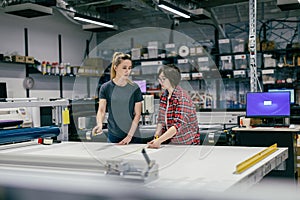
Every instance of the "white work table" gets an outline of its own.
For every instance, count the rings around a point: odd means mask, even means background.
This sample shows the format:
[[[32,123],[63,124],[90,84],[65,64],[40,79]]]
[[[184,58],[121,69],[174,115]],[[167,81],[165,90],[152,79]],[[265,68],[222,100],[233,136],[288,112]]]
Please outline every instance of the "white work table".
[[[236,165],[266,148],[261,147],[245,147],[211,146],[190,146],[166,145],[159,149],[150,149],[146,148],[149,158],[159,164],[159,178],[151,182],[143,184],[146,188],[197,189],[221,192],[237,187],[242,189],[246,189],[259,181],[271,170],[279,165],[287,159],[288,153],[287,148],[280,148],[269,156],[244,172],[240,174],[235,174]],[[52,178],[57,177],[57,182],[63,182],[65,176],[70,176],[80,184],[91,179],[101,184],[106,177],[103,172],[103,164],[106,159],[141,160],[145,160],[141,151],[147,145],[139,144],[132,144],[125,146],[105,143],[89,142],[63,142],[58,144],[46,145],[40,145],[34,144],[27,146],[20,144],[0,146],[0,184],[4,182],[7,174],[11,182],[14,178],[21,183],[19,179],[24,175],[29,176],[34,174],[33,177],[40,176],[39,182],[46,174]],[[13,175],[16,171],[19,175],[15,177]]]
[[[269,130],[276,132],[299,132],[300,130],[300,126],[296,125],[294,128],[282,127],[255,127],[243,128],[237,127],[231,129],[234,131],[271,131]]]
[[[297,182],[298,176],[296,162],[297,164],[296,151],[296,147],[298,135],[300,131],[299,125],[295,125],[294,128],[269,127],[241,128],[233,128],[231,132],[235,135],[236,145],[241,146],[247,146],[249,147],[254,146],[263,147],[267,147],[275,143],[276,143],[278,147],[288,147],[288,158],[286,161],[286,169],[282,171],[272,171],[269,176],[276,177],[282,177],[289,178],[292,182]]]

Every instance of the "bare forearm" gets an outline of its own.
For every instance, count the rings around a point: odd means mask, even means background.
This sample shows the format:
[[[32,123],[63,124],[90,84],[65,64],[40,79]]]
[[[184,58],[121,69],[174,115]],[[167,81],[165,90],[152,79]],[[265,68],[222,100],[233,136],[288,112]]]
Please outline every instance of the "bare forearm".
[[[157,126],[155,133],[155,135],[160,136],[162,131],[162,124],[160,123],[158,123]]]
[[[101,112],[101,111],[97,113],[96,121],[97,119],[96,123],[97,121],[97,125],[99,125],[103,123],[105,116],[105,112]]]
[[[136,115],[133,120],[129,131],[128,134],[128,135],[133,136],[138,126],[140,117],[139,115]]]
[[[176,126],[173,126],[171,127],[162,135],[158,138],[158,140],[161,144],[162,143],[167,140],[173,137],[177,132],[176,128],[174,127]]]

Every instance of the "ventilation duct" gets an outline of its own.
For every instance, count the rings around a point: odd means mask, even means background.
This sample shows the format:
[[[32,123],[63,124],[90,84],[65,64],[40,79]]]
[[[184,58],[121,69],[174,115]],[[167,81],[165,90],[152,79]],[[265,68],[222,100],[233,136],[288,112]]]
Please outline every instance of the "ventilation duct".
[[[300,9],[300,1],[298,0],[277,0],[277,6],[283,11],[293,10]]]
[[[189,11],[192,15],[193,13],[192,17],[196,19],[210,19],[211,17],[211,13],[206,10],[202,8],[198,8],[200,9],[190,10]]]
[[[39,17],[41,16],[52,15],[53,13],[53,12],[52,8],[32,3],[21,3],[23,4],[18,4],[6,6],[4,10],[5,13],[19,16],[29,18]]]

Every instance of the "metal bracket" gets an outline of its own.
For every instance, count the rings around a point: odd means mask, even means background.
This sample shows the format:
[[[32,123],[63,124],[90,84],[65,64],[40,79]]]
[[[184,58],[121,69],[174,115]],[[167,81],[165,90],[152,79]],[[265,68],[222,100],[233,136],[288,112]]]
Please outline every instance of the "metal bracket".
[[[146,163],[145,161],[135,160],[121,160],[123,159],[115,160],[107,160],[105,164],[105,172],[103,172],[107,175],[110,175],[111,177],[133,180],[138,181],[149,182],[154,180],[158,178],[158,164],[155,163],[155,161],[151,161],[145,151],[144,148],[142,152],[146,160]]]

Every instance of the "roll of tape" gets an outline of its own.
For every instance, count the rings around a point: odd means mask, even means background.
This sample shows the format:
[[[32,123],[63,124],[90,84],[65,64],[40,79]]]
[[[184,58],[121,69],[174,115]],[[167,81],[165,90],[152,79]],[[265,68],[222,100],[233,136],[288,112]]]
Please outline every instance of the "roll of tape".
[[[86,134],[86,138],[87,140],[91,140],[92,134],[92,132],[91,131],[87,131]]]
[[[179,49],[179,54],[181,57],[185,57],[189,55],[189,48],[186,46],[181,46]]]
[[[43,144],[47,144],[48,145],[53,144],[53,139],[49,138],[44,138],[43,140]]]

